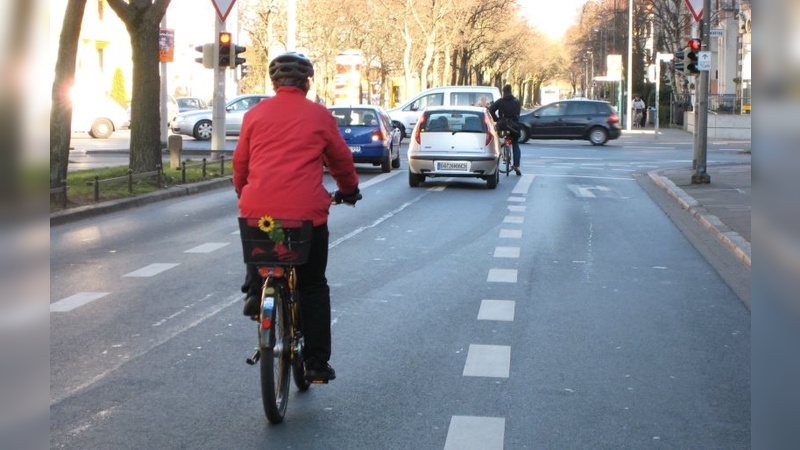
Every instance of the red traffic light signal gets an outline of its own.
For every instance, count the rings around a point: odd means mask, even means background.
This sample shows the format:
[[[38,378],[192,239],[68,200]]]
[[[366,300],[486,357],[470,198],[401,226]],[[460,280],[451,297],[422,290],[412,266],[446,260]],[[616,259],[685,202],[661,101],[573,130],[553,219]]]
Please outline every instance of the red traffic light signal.
[[[687,44],[688,48],[688,51],[686,55],[687,62],[685,67],[686,71],[695,74],[700,73],[698,66],[698,54],[701,48],[701,40],[696,38],[689,40]]]
[[[231,56],[231,49],[232,37],[230,32],[220,32],[218,40],[218,50],[219,48],[218,57],[219,67],[230,66]]]

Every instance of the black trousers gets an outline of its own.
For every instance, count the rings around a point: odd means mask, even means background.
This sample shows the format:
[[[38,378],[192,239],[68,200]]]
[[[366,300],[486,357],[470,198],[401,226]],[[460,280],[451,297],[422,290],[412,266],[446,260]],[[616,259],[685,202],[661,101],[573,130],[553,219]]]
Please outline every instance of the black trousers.
[[[331,320],[330,291],[325,274],[327,269],[329,234],[327,223],[313,229],[310,252],[307,263],[297,267],[299,296],[302,319],[302,330],[304,337],[304,359],[312,358],[326,362],[330,359],[331,351]],[[260,295],[264,279],[258,274],[256,266],[247,264],[247,273],[245,283],[242,290],[249,295]]]

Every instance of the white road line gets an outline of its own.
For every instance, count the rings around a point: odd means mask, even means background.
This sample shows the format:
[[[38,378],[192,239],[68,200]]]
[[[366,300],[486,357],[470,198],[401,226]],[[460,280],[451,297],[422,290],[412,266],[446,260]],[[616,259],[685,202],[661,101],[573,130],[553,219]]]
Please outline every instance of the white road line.
[[[374,227],[383,222],[389,219],[403,210],[412,205],[427,195],[428,190],[427,192],[409,201],[392,211],[379,218],[370,224],[356,229],[344,236],[330,243],[329,244],[329,250],[337,246],[343,242],[350,239],[359,234],[367,229]]]
[[[448,430],[444,450],[503,450],[504,446],[504,439],[505,419],[496,417],[458,416],[452,416]]]
[[[165,271],[173,268],[179,265],[175,263],[154,263],[137,270],[124,275],[124,277],[151,277],[159,274]]]
[[[385,181],[390,178],[400,174],[402,171],[391,171],[393,172],[386,173],[376,176],[365,182],[360,184],[360,189],[364,189],[375,184]]]
[[[509,203],[510,202],[525,202],[526,200],[526,198],[522,196],[512,196],[508,198]]]
[[[512,191],[512,194],[525,194],[529,191],[530,187],[534,181],[535,175],[523,175],[516,184]]]
[[[511,346],[488,345],[470,344],[466,361],[463,372],[463,376],[480,377],[509,378],[511,352]]]
[[[493,257],[498,258],[520,258],[520,247],[496,247]]]
[[[482,300],[478,315],[477,320],[506,321],[514,321],[515,305],[515,301],[507,300],[497,300],[486,299]]]
[[[221,248],[226,246],[231,243],[206,243],[185,251],[184,253],[210,253]]]
[[[510,212],[525,212],[526,210],[526,206],[522,205],[508,205],[508,208]]]
[[[67,312],[101,298],[110,294],[110,292],[82,292],[60,300],[51,304],[50,307],[50,312]]]
[[[499,237],[502,238],[517,239],[521,239],[522,237],[522,230],[501,229],[500,232]]]
[[[491,268],[487,278],[487,282],[496,282],[517,283],[517,269],[505,269]]]
[[[632,181],[636,180],[632,177],[616,177],[600,176],[580,175],[558,174],[539,174],[536,176],[545,177],[551,177],[570,178],[593,179],[613,180]]]
[[[524,217],[520,216],[505,216],[503,222],[506,223],[511,223],[520,224],[524,223]]]

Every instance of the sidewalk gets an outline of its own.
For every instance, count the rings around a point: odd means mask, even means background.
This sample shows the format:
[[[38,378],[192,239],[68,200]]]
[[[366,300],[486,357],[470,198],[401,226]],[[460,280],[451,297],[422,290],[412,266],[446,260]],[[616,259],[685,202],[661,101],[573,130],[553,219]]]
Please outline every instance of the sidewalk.
[[[729,249],[750,269],[751,262],[751,164],[709,166],[707,172],[710,177],[710,184],[691,184],[691,178],[694,171],[690,168],[666,169],[649,172],[650,178],[676,200],[680,206],[694,216],[700,223]]]

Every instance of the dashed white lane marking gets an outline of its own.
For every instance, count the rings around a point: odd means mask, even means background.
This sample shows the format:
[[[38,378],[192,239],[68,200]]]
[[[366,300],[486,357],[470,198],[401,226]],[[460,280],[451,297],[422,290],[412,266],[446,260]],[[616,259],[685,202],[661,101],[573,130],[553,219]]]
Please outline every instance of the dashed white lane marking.
[[[523,175],[520,179],[516,184],[512,191],[512,194],[525,194],[529,191],[530,187],[534,180],[535,175]]]
[[[507,269],[491,268],[487,277],[487,282],[496,282],[517,283],[517,269]]]
[[[60,300],[51,304],[50,307],[50,312],[67,312],[106,296],[110,294],[110,292],[82,292]]]
[[[498,258],[520,258],[520,247],[496,247],[493,257]]]
[[[185,251],[184,253],[210,253],[221,248],[226,246],[231,243],[206,243]]]
[[[509,346],[470,344],[466,362],[463,372],[463,376],[505,378],[509,378],[511,351],[511,346]]]
[[[522,230],[501,229],[500,231],[499,238],[517,239],[521,239],[522,237]]]
[[[525,212],[526,210],[526,206],[518,205],[508,205],[508,208],[510,212]]]
[[[525,202],[526,200],[526,198],[525,197],[517,196],[512,196],[508,198],[509,203],[510,202]]]
[[[503,321],[514,321],[515,302],[510,300],[498,300],[484,299],[481,303],[477,319],[480,320]]]
[[[502,450],[504,447],[504,439],[505,419],[494,417],[460,416],[453,416],[451,419],[444,448],[444,450]]]
[[[165,271],[174,268],[180,264],[174,263],[154,263],[137,270],[124,275],[124,277],[151,277],[159,274]]]
[[[505,223],[509,223],[520,224],[524,223],[524,217],[522,216],[505,216],[503,222]]]

